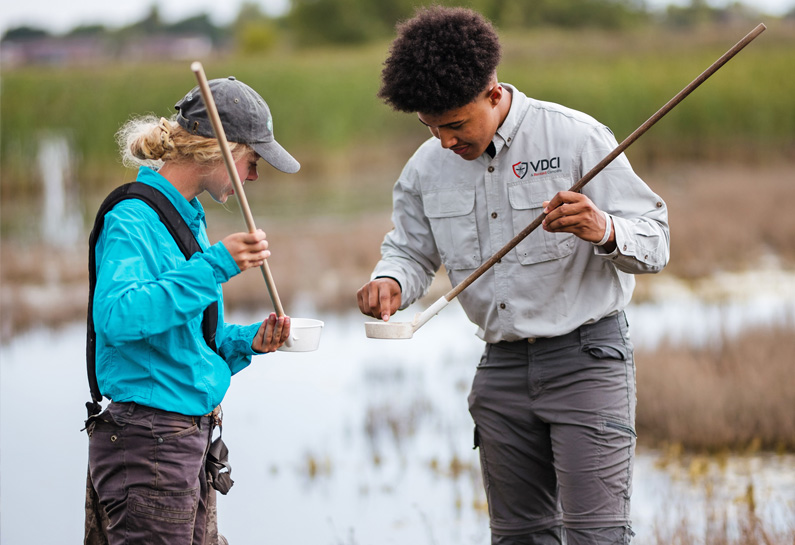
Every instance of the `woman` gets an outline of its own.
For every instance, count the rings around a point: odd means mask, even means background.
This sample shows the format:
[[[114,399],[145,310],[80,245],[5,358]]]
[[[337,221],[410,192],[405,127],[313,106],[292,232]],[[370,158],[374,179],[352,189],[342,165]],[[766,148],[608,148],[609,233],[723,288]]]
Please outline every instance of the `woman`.
[[[290,318],[273,313],[263,322],[245,326],[224,323],[221,285],[246,269],[261,266],[270,255],[264,231],[233,233],[212,246],[207,238],[204,211],[197,197],[206,191],[216,201],[224,204],[234,191],[198,87],[176,103],[177,115],[170,120],[147,117],[130,120],[117,135],[125,165],[139,167],[137,182],[164,195],[193,234],[201,250],[186,257],[164,222],[151,206],[138,198],[123,199],[109,211],[101,210],[95,230],[96,281],[91,302],[96,351],[95,364],[98,387],[112,401],[102,413],[89,419],[89,476],[101,508],[87,518],[86,541],[96,540],[97,527],[91,529],[87,519],[98,518],[110,544],[217,544],[214,511],[214,494],[205,469],[215,424],[220,423],[220,404],[229,386],[231,376],[250,365],[252,355],[276,351],[290,335]],[[258,93],[233,77],[209,82],[241,180],[256,181],[259,157],[283,172],[296,172],[300,166],[274,139],[269,107]],[[210,323],[216,323],[209,335],[202,329]]]

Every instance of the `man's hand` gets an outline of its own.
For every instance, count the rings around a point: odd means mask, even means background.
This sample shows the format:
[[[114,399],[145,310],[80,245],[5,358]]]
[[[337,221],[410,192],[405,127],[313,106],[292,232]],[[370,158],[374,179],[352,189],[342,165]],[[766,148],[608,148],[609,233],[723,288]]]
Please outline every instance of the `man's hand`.
[[[289,316],[285,316],[277,317],[276,313],[271,313],[268,319],[264,320],[259,329],[252,342],[252,349],[259,353],[264,353],[273,352],[283,345],[289,337],[290,333],[290,320]]]
[[[387,321],[400,307],[402,301],[400,284],[394,278],[384,278],[378,278],[364,285],[357,293],[357,299],[360,310],[363,314]]]
[[[253,233],[243,232],[230,234],[222,240],[222,242],[238,266],[241,272],[249,268],[262,266],[264,262],[271,254],[268,248],[265,232],[259,229]]]
[[[586,196],[576,192],[564,191],[558,193],[550,200],[543,203],[544,211],[548,214],[542,223],[543,228],[548,232],[557,233],[563,232],[571,233],[588,242],[597,243],[601,241],[607,228],[605,216],[601,210]],[[604,246],[606,251],[611,252],[615,247],[615,231],[611,227],[611,232],[607,242]]]

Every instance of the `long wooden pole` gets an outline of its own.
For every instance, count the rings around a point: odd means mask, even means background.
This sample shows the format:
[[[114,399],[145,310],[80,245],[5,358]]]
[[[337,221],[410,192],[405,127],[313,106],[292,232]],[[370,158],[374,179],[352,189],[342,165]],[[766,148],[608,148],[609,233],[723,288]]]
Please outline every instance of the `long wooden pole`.
[[[208,111],[213,128],[219,143],[228,174],[233,183],[238,202],[249,232],[254,233],[257,229],[239,175],[235,167],[234,161],[209,84],[202,66],[200,62],[193,62],[190,67],[197,79],[200,91]],[[260,267],[276,312],[279,317],[285,315],[267,260],[266,259]]]
[[[571,187],[569,191],[580,192],[584,186],[658,121],[664,116],[754,39],[766,29],[765,25],[761,23],[749,33],[676,95],[622,142],[609,154]],[[542,212],[539,216],[485,262],[444,296],[448,302],[455,298],[462,291],[476,280],[540,225],[546,217],[546,213]]]

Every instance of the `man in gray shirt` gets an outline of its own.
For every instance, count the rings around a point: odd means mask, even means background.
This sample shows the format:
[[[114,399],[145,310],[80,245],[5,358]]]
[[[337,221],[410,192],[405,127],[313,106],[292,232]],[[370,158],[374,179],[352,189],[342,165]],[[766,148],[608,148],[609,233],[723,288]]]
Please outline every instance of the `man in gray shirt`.
[[[660,272],[670,259],[666,204],[634,173],[624,155],[619,156],[579,194],[566,190],[618,145],[609,129],[584,113],[531,98],[496,78],[501,49],[495,29],[480,14],[463,8],[435,7],[418,11],[414,18],[400,25],[383,70],[379,95],[396,110],[414,113],[433,135],[410,159],[394,187],[393,230],[384,237],[381,260],[357,296],[362,313],[385,320],[424,295],[442,264],[454,287],[545,210],[543,229],[534,231],[457,298],[486,345],[468,398],[489,508],[493,544],[562,544],[626,544],[632,536],[629,514],[635,438],[635,367],[624,309],[633,294],[635,274]]]

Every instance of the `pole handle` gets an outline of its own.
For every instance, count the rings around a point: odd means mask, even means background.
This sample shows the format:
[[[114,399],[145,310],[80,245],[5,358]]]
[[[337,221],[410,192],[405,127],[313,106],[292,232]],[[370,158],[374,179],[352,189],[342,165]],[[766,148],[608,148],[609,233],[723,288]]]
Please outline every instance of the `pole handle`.
[[[239,175],[235,167],[235,162],[233,158],[211,90],[201,63],[197,61],[191,64],[191,69],[194,73],[198,82],[199,88],[207,109],[217,139],[219,144],[228,174],[234,186],[236,196],[248,230],[251,234],[257,230]],[[285,315],[267,260],[260,267],[264,278],[273,304],[278,316]]]
[[[766,29],[765,25],[761,23],[750,32],[662,107],[623,141],[611,152],[571,187],[569,191],[578,192],[611,162],[622,153],[643,134],[740,51]],[[461,292],[495,264],[542,223],[547,214],[542,212],[539,216],[492,256],[444,296],[449,302]]]

